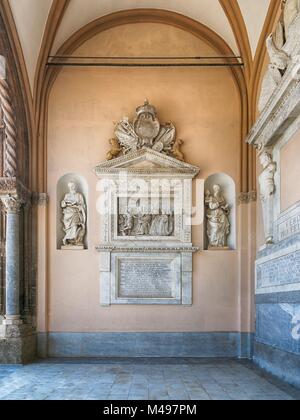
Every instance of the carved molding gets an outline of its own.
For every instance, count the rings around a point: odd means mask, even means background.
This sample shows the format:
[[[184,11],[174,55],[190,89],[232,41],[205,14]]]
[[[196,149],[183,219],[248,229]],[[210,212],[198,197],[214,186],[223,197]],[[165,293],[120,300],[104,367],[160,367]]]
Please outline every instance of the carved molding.
[[[174,172],[174,177],[179,178],[181,176],[186,177],[187,173],[193,177],[199,174],[199,168],[169,156],[160,153],[148,148],[144,147],[136,151],[131,152],[125,156],[122,156],[112,160],[110,160],[98,165],[94,170],[97,176],[108,174],[112,175],[114,174],[118,175],[123,172],[135,175],[151,175],[152,177],[159,176],[158,171],[154,171],[153,168],[141,167],[127,167],[127,162],[144,158],[152,162],[156,162],[158,158],[161,163],[161,167],[159,168],[159,172],[167,174],[171,177]]]
[[[256,191],[252,191],[250,192],[244,192],[239,195],[238,200],[239,204],[247,204],[252,202],[256,202],[257,200],[257,193]]]
[[[297,110],[300,105],[300,82],[299,78],[300,60],[297,62],[293,62],[285,74],[281,82],[273,94],[271,99],[268,104],[264,109],[257,121],[250,131],[246,141],[257,149],[260,150],[274,145],[279,139],[286,129],[286,124],[290,124],[297,118],[298,114]]]
[[[32,193],[16,178],[0,178],[0,198],[3,202],[12,198],[16,199],[21,201],[23,205],[28,205],[31,203]]]
[[[97,252],[124,252],[128,253],[135,252],[168,252],[166,253],[175,252],[181,252],[194,253],[199,251],[201,249],[198,247],[192,246],[188,247],[182,246],[184,247],[173,247],[163,246],[165,247],[154,246],[148,247],[150,246],[136,247],[130,247],[126,246],[126,247],[110,245],[104,246],[105,245],[101,245],[96,247]]]
[[[19,214],[21,211],[22,207],[24,203],[18,196],[7,196],[5,197],[1,197],[2,205],[3,203],[2,209],[7,213]]]

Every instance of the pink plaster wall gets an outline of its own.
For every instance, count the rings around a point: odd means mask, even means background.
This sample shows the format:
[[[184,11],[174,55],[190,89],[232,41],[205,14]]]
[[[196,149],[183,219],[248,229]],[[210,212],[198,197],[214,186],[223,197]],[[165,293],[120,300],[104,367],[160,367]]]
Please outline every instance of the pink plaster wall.
[[[300,200],[300,189],[297,183],[300,178],[300,167],[299,163],[300,149],[300,132],[298,132],[291,141],[289,141],[287,145],[282,148],[281,153],[281,209],[282,211],[286,210]]]
[[[201,167],[200,177],[205,179],[213,173],[222,172],[228,173],[236,182],[239,190],[240,107],[239,94],[229,70],[212,68],[160,69],[66,68],[60,74],[52,90],[49,105],[49,121],[47,161],[48,167],[48,190],[50,201],[48,213],[49,237],[47,248],[48,264],[47,275],[48,327],[50,331],[62,332],[113,331],[237,331],[241,328],[248,330],[247,323],[241,327],[240,303],[241,299],[240,286],[239,252],[200,252],[194,256],[194,303],[191,307],[123,306],[101,307],[99,301],[99,256],[94,248],[99,243],[100,229],[100,218],[96,211],[96,178],[92,171],[96,165],[104,160],[109,147],[108,141],[113,135],[113,123],[126,115],[133,116],[135,108],[142,103],[146,97],[156,106],[162,122],[172,120],[178,129],[178,136],[185,140],[184,152],[187,162]],[[116,28],[98,35],[76,51],[76,55],[205,55],[216,54],[208,45],[191,35],[173,27],[159,24],[133,24]],[[56,251],[56,184],[63,174],[75,172],[85,177],[89,186],[89,250],[80,252]],[[193,229],[194,243],[202,245],[202,226]],[[38,329],[43,330],[44,323],[40,320]],[[40,307],[39,318],[44,313]]]

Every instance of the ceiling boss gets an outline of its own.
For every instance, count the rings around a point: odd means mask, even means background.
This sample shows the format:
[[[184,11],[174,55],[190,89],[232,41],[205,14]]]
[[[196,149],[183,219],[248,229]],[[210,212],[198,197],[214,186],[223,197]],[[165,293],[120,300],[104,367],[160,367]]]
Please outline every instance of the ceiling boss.
[[[172,122],[161,124],[157,116],[156,108],[150,104],[148,100],[145,100],[145,104],[137,108],[135,120],[131,122],[128,117],[124,117],[121,121],[116,124],[115,129],[115,138],[111,139],[110,143],[112,147],[110,151],[107,155],[107,160],[111,160],[118,157],[121,154],[125,155],[138,150],[144,147],[148,148],[175,158],[184,162],[184,156],[180,149],[184,142],[180,139],[176,139],[176,128]]]

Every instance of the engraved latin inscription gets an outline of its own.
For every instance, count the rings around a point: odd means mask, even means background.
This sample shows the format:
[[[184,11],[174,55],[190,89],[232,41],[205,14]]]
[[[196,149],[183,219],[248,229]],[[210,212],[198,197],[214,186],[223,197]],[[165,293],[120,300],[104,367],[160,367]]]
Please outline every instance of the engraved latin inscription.
[[[139,261],[135,260],[119,260],[119,298],[159,298],[164,299],[173,298],[173,284],[174,274],[172,261],[156,260],[147,261],[143,260]]]
[[[283,240],[287,238],[300,232],[300,214],[297,214],[297,215],[282,223],[278,226],[279,236],[279,240]]]

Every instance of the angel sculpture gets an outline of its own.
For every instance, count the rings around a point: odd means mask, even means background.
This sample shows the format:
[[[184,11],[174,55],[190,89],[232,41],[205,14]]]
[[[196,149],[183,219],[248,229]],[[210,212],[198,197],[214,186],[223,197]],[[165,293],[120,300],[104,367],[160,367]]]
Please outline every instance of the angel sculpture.
[[[262,111],[265,107],[270,98],[277,87],[281,81],[284,74],[291,60],[289,56],[283,49],[285,43],[284,28],[281,22],[279,22],[275,32],[269,36],[266,42],[268,52],[270,59],[270,63],[266,74],[263,81],[262,86],[261,94],[259,102],[259,110]]]
[[[287,67],[289,63],[290,59],[286,52],[283,51],[282,48],[284,44],[282,44],[284,38],[278,33],[284,30],[283,29],[281,24],[280,22],[277,28],[277,34],[272,34],[268,37],[267,42],[267,49],[270,57],[271,63],[274,66],[279,70],[277,71],[283,72]]]

